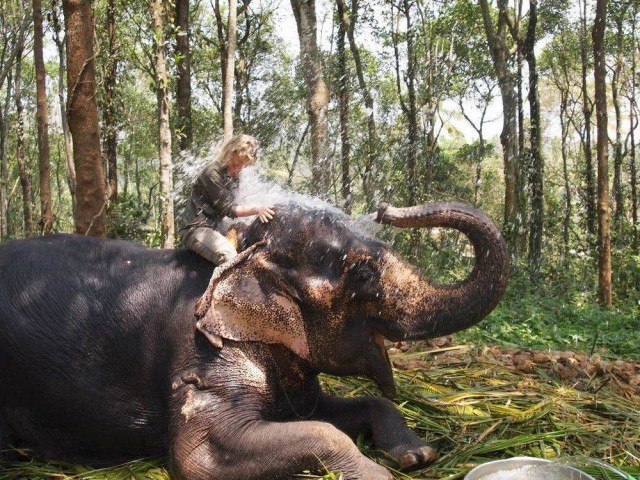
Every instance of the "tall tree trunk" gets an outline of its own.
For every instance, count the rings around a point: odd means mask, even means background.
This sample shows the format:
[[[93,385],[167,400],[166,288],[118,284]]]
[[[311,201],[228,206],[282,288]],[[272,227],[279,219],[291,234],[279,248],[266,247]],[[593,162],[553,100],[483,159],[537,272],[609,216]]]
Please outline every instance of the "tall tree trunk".
[[[91,8],[91,0],[63,0],[66,30],[65,36],[68,62],[67,74],[68,96],[68,106],[67,111],[70,130],[72,135],[76,176],[77,207],[76,212],[76,229],[77,233],[101,237],[105,237],[105,212],[107,200],[100,142],[98,114],[96,99],[96,91],[93,42],[94,26]]]
[[[580,51],[581,61],[582,82],[581,82],[583,106],[584,126],[584,132],[582,138],[582,143],[585,160],[585,168],[586,192],[585,196],[587,211],[587,227],[588,231],[591,235],[595,235],[596,231],[595,225],[596,213],[596,194],[593,164],[591,137],[591,117],[593,108],[590,102],[587,82],[588,68],[588,50],[587,9],[586,0],[582,0],[581,17],[581,26],[582,30]]]
[[[339,87],[341,144],[342,188],[342,195],[344,202],[344,208],[347,213],[351,215],[352,205],[350,163],[350,142],[348,125],[349,117],[349,95],[346,60],[345,41],[346,33],[345,22],[342,20],[346,13],[344,9],[344,2],[337,1],[338,29],[337,45],[338,61],[338,83]]]
[[[112,205],[118,202],[118,177],[117,154],[117,133],[116,120],[117,116],[115,95],[116,85],[118,56],[116,42],[116,7],[115,0],[108,0],[106,17],[108,38],[108,55],[106,73],[104,80],[104,110],[103,114],[105,142],[104,143],[107,162],[107,169],[109,201]]]
[[[524,48],[520,47],[525,43],[521,38],[520,23],[522,16],[522,0],[517,4],[517,21],[514,21],[512,36],[517,44],[516,59],[517,121],[517,131],[518,139],[517,156],[514,161],[516,165],[515,189],[521,225],[516,233],[517,250],[523,253],[527,251],[527,235],[532,233],[523,226],[531,221],[528,210],[529,196],[531,192],[531,187],[528,176],[531,166],[531,151],[525,147],[525,130],[523,88],[523,64],[525,60]],[[498,4],[500,15],[507,17],[508,13],[506,3],[502,2]],[[529,235],[529,244],[531,239]]]
[[[348,13],[344,0],[336,0],[342,12],[340,19],[345,30],[349,41],[350,50],[355,64],[359,87],[364,101],[365,107],[368,113],[367,127],[368,135],[366,145],[366,159],[362,181],[363,189],[366,204],[364,209],[369,212],[374,206],[374,187],[373,182],[378,151],[379,143],[376,128],[374,109],[373,98],[364,78],[363,67],[360,52],[355,40],[354,31],[358,13],[358,0],[352,0],[351,5],[351,14]]]
[[[220,8],[220,0],[215,0],[214,4],[213,4],[216,21],[216,25],[218,41],[221,70],[221,83],[223,87],[220,107],[220,111],[224,111],[225,94],[224,87],[226,84],[226,76],[227,70],[226,66],[227,60],[227,41],[225,37],[225,27]]]
[[[568,133],[567,109],[568,97],[568,90],[561,90],[560,118],[561,132],[561,150],[563,174],[565,199],[565,203],[563,225],[563,257],[566,263],[569,257],[569,235],[572,212],[572,199],[569,180],[567,143]]]
[[[173,188],[171,146],[171,133],[169,119],[169,105],[168,80],[164,47],[164,0],[154,0],[150,5],[150,12],[152,20],[155,43],[156,73],[156,87],[158,111],[159,145],[160,171],[160,203],[161,243],[162,248],[173,248],[175,243],[174,205],[173,198]]]
[[[311,182],[313,194],[327,198],[330,188],[330,166],[327,111],[329,100],[329,93],[323,77],[323,69],[319,50],[317,45],[315,0],[290,0],[296,21],[300,44],[302,69],[306,90],[306,100],[310,123],[312,160],[312,175]]]
[[[529,263],[533,277],[538,278],[542,261],[542,244],[544,217],[544,188],[543,184],[544,172],[544,160],[542,156],[540,106],[538,87],[538,76],[535,51],[537,18],[537,0],[530,0],[529,21],[526,38],[524,44],[524,52],[529,72],[529,86],[530,128],[531,162],[530,174],[531,200],[531,211],[529,245]]]
[[[38,144],[39,158],[40,204],[40,227],[42,234],[50,234],[53,226],[52,199],[51,195],[50,172],[49,136],[48,129],[48,114],[46,92],[46,78],[43,54],[43,21],[41,0],[33,0],[34,40],[34,56],[36,77],[37,115]]]
[[[193,135],[191,111],[191,86],[190,82],[191,72],[190,36],[189,13],[189,0],[176,0],[176,23],[179,30],[177,34],[176,43],[176,47],[177,59],[176,63],[177,77],[176,96],[177,118],[176,124],[179,137],[179,146],[180,150],[187,150],[191,148],[193,140]]]
[[[598,176],[598,222],[599,280],[598,297],[602,306],[609,307],[612,303],[611,266],[611,252],[609,198],[608,153],[606,78],[606,73],[604,41],[606,22],[606,0],[597,0],[596,7],[596,15],[592,33],[594,61],[595,95],[597,123],[597,154]]]
[[[66,69],[65,54],[65,40],[60,36],[61,28],[58,15],[58,9],[56,0],[52,1],[52,22],[54,34],[54,40],[56,44],[59,58],[58,77],[58,95],[62,128],[64,137],[65,151],[66,177],[67,183],[70,193],[74,218],[76,217],[76,177],[74,160],[73,155],[73,144],[68,122],[66,107],[65,90],[65,73]]]
[[[625,9],[619,12],[615,21],[617,27],[616,36],[616,48],[617,52],[612,81],[611,85],[613,102],[615,114],[615,128],[614,161],[613,194],[615,207],[614,209],[613,222],[614,231],[619,236],[621,235],[622,223],[624,216],[624,208],[622,178],[622,165],[623,161],[622,142],[622,119],[619,89],[623,63],[624,34],[623,29],[623,20]]]
[[[406,22],[407,36],[407,63],[406,78],[408,102],[406,113],[408,125],[408,150],[410,177],[409,180],[409,199],[410,205],[416,205],[422,192],[420,179],[418,177],[417,161],[418,147],[418,131],[416,89],[416,57],[414,51],[414,34],[410,10],[410,5],[408,0],[403,1]]]
[[[233,134],[233,90],[234,82],[235,60],[236,43],[237,5],[236,0],[229,0],[229,7],[227,27],[227,35],[226,56],[224,82],[222,95],[223,105],[223,139],[227,140],[231,138]]]
[[[631,185],[631,200],[633,232],[633,245],[636,250],[640,243],[640,227],[638,223],[638,202],[637,187],[638,183],[636,159],[635,131],[638,119],[636,115],[637,110],[636,93],[636,83],[631,81],[630,109],[629,119],[630,125],[630,163]],[[631,37],[632,49],[631,74],[632,79],[637,78],[636,55],[636,26],[638,10],[638,3],[635,2],[632,20],[632,33]]]
[[[8,117],[12,92],[11,88],[12,82],[11,73],[8,71],[6,93],[4,107],[3,111],[0,111],[0,240],[7,238],[9,233],[8,222],[8,183],[9,179],[7,154],[8,150],[8,140],[9,126]]]
[[[34,231],[32,216],[32,198],[30,174],[30,170],[26,162],[24,150],[24,124],[21,83],[22,79],[22,56],[24,45],[24,34],[20,32],[20,37],[18,41],[19,46],[16,57],[15,76],[15,95],[17,128],[16,141],[16,158],[18,166],[20,182],[22,187],[23,201],[24,232],[26,237],[33,235]]]
[[[525,165],[525,172],[528,162],[527,157],[528,153],[525,148],[524,110],[522,86],[523,78],[522,72],[523,60],[523,56],[519,48],[517,55],[517,69],[516,73],[517,91],[517,112],[518,150],[520,157],[519,161],[521,165]],[[518,185],[517,190],[520,191],[525,185]]]
[[[400,14],[396,19],[393,12],[395,8],[402,9],[391,4],[391,24],[392,28],[391,37],[394,49],[396,86],[399,103],[408,125],[408,137],[406,146],[407,170],[407,204],[416,205],[418,196],[417,191],[418,177],[417,150],[418,132],[415,87],[415,66],[413,60],[413,37],[408,2],[404,0],[402,8],[407,26],[407,69],[402,71],[400,63],[399,36],[399,28]],[[408,88],[406,100],[402,90],[402,80]],[[418,241],[415,235],[413,241]],[[417,248],[417,243],[413,243]]]
[[[503,109],[503,127],[500,137],[503,153],[505,185],[504,222],[505,237],[511,248],[512,254],[516,253],[517,239],[522,230],[522,218],[519,194],[516,187],[519,183],[520,174],[517,162],[518,156],[517,133],[517,98],[512,73],[509,68],[509,60],[510,54],[506,39],[507,27],[505,13],[507,6],[506,0],[499,0],[499,12],[497,28],[494,26],[487,0],[480,0],[484,26],[496,76],[501,94]]]

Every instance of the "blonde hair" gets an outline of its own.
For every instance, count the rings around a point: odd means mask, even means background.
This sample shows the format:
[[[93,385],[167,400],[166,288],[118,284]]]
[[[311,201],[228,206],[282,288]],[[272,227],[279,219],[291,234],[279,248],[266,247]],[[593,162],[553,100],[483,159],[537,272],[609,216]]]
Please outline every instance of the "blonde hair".
[[[234,155],[246,156],[249,160],[248,165],[253,164],[258,160],[259,146],[257,139],[251,135],[241,134],[233,137],[225,143],[218,154],[217,161],[224,166],[228,166],[231,159]]]

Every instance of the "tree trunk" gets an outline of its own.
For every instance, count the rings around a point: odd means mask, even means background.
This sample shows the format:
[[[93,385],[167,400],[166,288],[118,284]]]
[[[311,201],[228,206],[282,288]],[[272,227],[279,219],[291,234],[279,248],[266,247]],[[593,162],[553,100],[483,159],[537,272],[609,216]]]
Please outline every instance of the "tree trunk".
[[[614,169],[613,188],[613,196],[615,205],[613,219],[614,230],[618,236],[622,235],[622,221],[624,217],[624,208],[622,178],[622,166],[623,160],[621,127],[622,129],[622,119],[619,89],[623,63],[623,43],[624,39],[623,24],[624,10],[617,15],[616,22],[617,29],[616,36],[616,48],[617,52],[616,59],[611,86],[615,117]]]
[[[306,87],[307,107],[310,122],[311,138],[312,164],[311,168],[312,172],[311,185],[313,194],[327,198],[330,188],[330,166],[327,111],[329,100],[329,93],[323,77],[323,71],[321,59],[316,37],[316,21],[315,0],[290,0],[296,21],[300,44],[302,71]]]
[[[190,36],[189,13],[189,0],[176,0],[176,23],[179,30],[177,34],[176,43],[176,47],[177,59],[176,63],[177,77],[176,96],[177,116],[176,126],[180,141],[179,146],[180,150],[187,150],[191,148],[193,139],[192,121],[191,112],[191,87],[190,83],[191,71]]]
[[[76,212],[76,231],[81,234],[105,237],[105,211],[107,200],[100,142],[98,114],[96,99],[96,91],[93,42],[94,26],[90,0],[63,0],[66,30],[66,42],[68,65],[67,71],[68,99],[67,111],[70,130],[72,135],[76,176],[77,207]]]
[[[50,166],[48,120],[47,100],[46,95],[46,78],[43,54],[43,25],[41,0],[33,0],[34,40],[34,54],[36,78],[37,114],[38,145],[39,157],[40,203],[40,228],[43,235],[51,233],[53,222],[52,203],[50,177]]]
[[[226,66],[227,58],[227,43],[224,32],[224,24],[221,13],[219,0],[215,0],[214,4],[213,4],[216,21],[220,61],[222,78],[221,79],[221,83],[223,87],[220,108],[220,112],[224,111],[225,94],[224,87],[226,84],[226,76],[227,70]]]
[[[635,130],[637,126],[637,118],[636,113],[637,109],[636,96],[636,83],[631,81],[630,109],[629,119],[630,125],[630,163],[631,185],[631,200],[633,232],[633,246],[636,250],[640,243],[640,228],[638,222],[638,204],[637,187],[638,183],[636,159]],[[635,2],[632,20],[632,33],[631,37],[632,49],[631,74],[631,78],[637,78],[636,61],[636,22],[638,10],[638,4]]]
[[[9,125],[8,118],[10,103],[12,96],[11,83],[12,85],[11,73],[8,72],[7,84],[4,108],[0,113],[0,240],[7,238],[9,232],[8,223],[8,157],[7,159]]]
[[[529,21],[524,47],[524,52],[529,71],[529,86],[530,128],[531,161],[530,176],[531,200],[531,211],[529,245],[529,263],[533,278],[538,278],[542,261],[542,243],[544,219],[544,188],[543,184],[544,172],[544,160],[542,156],[541,137],[540,105],[538,87],[538,76],[535,51],[537,18],[537,0],[530,0]]]
[[[373,182],[379,142],[376,129],[373,99],[364,77],[363,68],[360,52],[355,40],[354,31],[358,13],[358,0],[352,0],[351,5],[351,14],[348,13],[344,0],[337,0],[337,3],[342,12],[340,19],[345,30],[349,41],[350,50],[355,64],[359,87],[368,113],[367,128],[368,134],[366,146],[366,159],[362,182],[363,190],[363,194],[365,198],[365,211],[371,211],[374,207],[374,187]]]
[[[404,0],[403,3],[405,12],[407,35],[407,63],[406,78],[405,82],[407,86],[408,103],[406,112],[408,125],[408,152],[410,176],[409,181],[409,204],[413,206],[417,204],[421,195],[420,180],[418,177],[417,165],[418,143],[417,105],[416,98],[416,57],[414,53],[414,35],[410,10],[410,6],[408,0]]]
[[[585,169],[586,191],[585,197],[587,210],[587,229],[591,235],[595,235],[596,231],[595,225],[596,213],[596,197],[592,155],[591,134],[591,117],[593,108],[590,102],[588,94],[587,76],[588,72],[588,47],[587,43],[588,39],[587,28],[587,0],[582,0],[583,4],[581,11],[581,21],[582,25],[581,46],[582,97],[583,101],[584,131],[582,138],[582,142],[585,159]]]
[[[352,206],[350,162],[350,144],[348,124],[349,116],[349,96],[346,60],[345,43],[346,32],[345,23],[343,19],[346,13],[344,9],[344,2],[337,1],[338,19],[338,35],[337,42],[338,64],[338,83],[339,87],[341,146],[342,188],[342,195],[344,203],[344,209],[346,213],[351,214]]]
[[[518,155],[517,134],[517,98],[512,73],[509,69],[509,58],[510,54],[506,39],[507,26],[504,12],[507,8],[506,0],[500,0],[498,4],[501,8],[498,19],[497,30],[493,23],[487,0],[480,0],[484,26],[496,76],[498,80],[503,106],[503,126],[500,138],[503,151],[505,186],[504,219],[504,228],[505,238],[510,246],[512,253],[516,253],[517,238],[522,229],[522,219],[519,195],[516,188],[519,183],[520,174],[517,162]]]
[[[24,124],[23,111],[21,83],[22,79],[21,70],[22,55],[24,46],[24,35],[20,33],[16,58],[15,73],[15,91],[16,113],[17,126],[16,143],[16,158],[18,166],[20,182],[22,187],[23,199],[24,232],[26,237],[31,237],[34,233],[32,217],[32,195],[31,188],[30,171],[25,159],[24,146]]]
[[[58,80],[58,95],[62,128],[64,137],[65,149],[66,179],[70,193],[74,218],[76,217],[76,176],[73,155],[73,146],[71,134],[69,128],[66,107],[66,102],[64,93],[65,89],[65,56],[64,39],[60,37],[61,28],[58,15],[58,8],[55,0],[52,6],[52,21],[54,34],[54,38],[57,48],[59,57]]]
[[[223,139],[227,140],[231,138],[233,134],[233,92],[235,64],[237,11],[236,0],[229,0],[229,7],[227,29],[226,61],[224,66],[225,70],[223,90],[222,94],[223,106]]]
[[[565,198],[565,204],[563,226],[563,253],[564,261],[567,262],[569,257],[569,237],[570,225],[572,214],[572,200],[569,180],[567,142],[568,134],[568,123],[566,118],[567,112],[568,94],[568,90],[561,90],[560,118],[561,132],[561,150]]]
[[[597,0],[596,7],[596,15],[592,33],[594,60],[595,93],[597,124],[597,154],[598,176],[598,222],[599,282],[598,297],[602,306],[609,307],[612,303],[611,266],[611,251],[609,201],[608,150],[606,80],[606,73],[604,41],[606,22],[606,0]]]
[[[525,145],[524,109],[522,87],[523,77],[522,72],[523,60],[523,56],[519,48],[517,55],[517,71],[516,71],[518,116],[517,126],[518,130],[518,152],[523,158],[526,154]],[[521,163],[526,164],[524,157]]]
[[[154,0],[150,5],[150,12],[152,20],[155,43],[156,73],[156,87],[158,111],[159,145],[160,171],[160,212],[161,234],[161,247],[166,248],[173,248],[175,243],[174,207],[173,196],[172,162],[171,151],[171,133],[169,119],[169,107],[168,80],[164,47],[164,0]]]
[[[118,202],[118,181],[117,158],[117,131],[116,122],[117,116],[115,100],[115,91],[116,87],[118,55],[116,49],[116,35],[115,0],[108,0],[107,7],[108,56],[107,61],[106,75],[104,79],[104,110],[103,114],[105,141],[105,154],[107,161],[109,203],[114,204]]]

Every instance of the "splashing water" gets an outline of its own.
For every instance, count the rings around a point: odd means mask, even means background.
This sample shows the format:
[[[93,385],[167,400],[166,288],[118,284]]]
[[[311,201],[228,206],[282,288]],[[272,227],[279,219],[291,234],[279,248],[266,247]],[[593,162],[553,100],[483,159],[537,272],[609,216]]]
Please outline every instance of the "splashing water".
[[[173,195],[175,214],[178,219],[182,218],[193,185],[196,179],[205,166],[217,158],[223,142],[221,141],[211,143],[206,154],[198,154],[188,151],[180,152],[174,163],[173,176],[174,184]]]
[[[324,211],[335,219],[344,223],[353,230],[362,234],[374,237],[383,228],[368,215],[363,215],[355,219],[348,216],[344,211],[327,201],[320,198],[286,189],[274,182],[266,179],[260,174],[261,166],[259,162],[257,164],[243,169],[240,173],[238,191],[236,195],[236,202],[241,205],[261,205],[294,204],[311,209]],[[215,161],[222,146],[222,140],[211,144],[207,154],[199,155],[188,152],[181,152],[179,161],[174,165],[174,205],[177,219],[182,217],[191,191],[191,187],[202,170],[210,161]],[[233,219],[251,224],[255,216]],[[223,228],[230,222],[223,222]]]

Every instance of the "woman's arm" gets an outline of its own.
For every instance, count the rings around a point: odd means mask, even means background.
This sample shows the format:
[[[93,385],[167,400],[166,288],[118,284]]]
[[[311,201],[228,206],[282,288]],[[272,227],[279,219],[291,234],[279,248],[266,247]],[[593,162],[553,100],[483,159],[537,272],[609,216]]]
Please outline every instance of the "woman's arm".
[[[275,213],[271,206],[253,205],[254,206],[246,205],[237,205],[232,208],[233,214],[237,217],[244,217],[253,215],[257,215],[261,222],[266,223],[273,218],[274,213]]]

